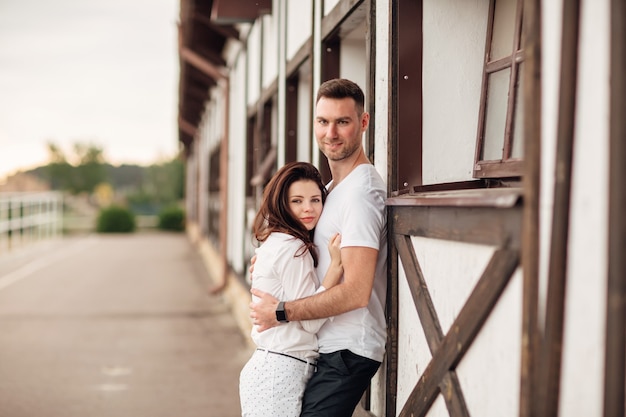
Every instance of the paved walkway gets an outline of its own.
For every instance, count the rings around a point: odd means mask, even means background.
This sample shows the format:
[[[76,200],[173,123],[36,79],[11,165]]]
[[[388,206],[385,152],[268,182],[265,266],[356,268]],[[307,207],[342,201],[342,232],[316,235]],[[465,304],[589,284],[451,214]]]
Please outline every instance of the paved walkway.
[[[238,396],[238,373],[252,351],[221,297],[207,294],[208,277],[201,259],[184,234],[155,233],[124,235],[97,235],[72,238],[0,257],[0,400],[0,417],[235,417],[240,415]]]

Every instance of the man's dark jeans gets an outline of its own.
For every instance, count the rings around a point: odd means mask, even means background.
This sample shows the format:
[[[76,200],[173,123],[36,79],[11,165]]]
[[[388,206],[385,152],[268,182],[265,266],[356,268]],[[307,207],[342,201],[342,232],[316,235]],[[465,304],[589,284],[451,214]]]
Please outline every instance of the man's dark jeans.
[[[309,381],[304,394],[301,417],[351,417],[355,408],[369,384],[371,379],[377,371],[381,363],[355,354],[346,349],[338,352],[326,354],[320,354],[317,364],[317,371]]]

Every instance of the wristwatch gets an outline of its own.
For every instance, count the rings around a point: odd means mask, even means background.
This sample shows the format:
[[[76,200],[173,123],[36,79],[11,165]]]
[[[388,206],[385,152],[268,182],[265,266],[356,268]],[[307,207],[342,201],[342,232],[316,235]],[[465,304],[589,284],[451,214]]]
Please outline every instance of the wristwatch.
[[[277,307],[276,312],[276,320],[279,322],[284,323],[288,322],[287,315],[284,306],[284,301],[280,301]]]

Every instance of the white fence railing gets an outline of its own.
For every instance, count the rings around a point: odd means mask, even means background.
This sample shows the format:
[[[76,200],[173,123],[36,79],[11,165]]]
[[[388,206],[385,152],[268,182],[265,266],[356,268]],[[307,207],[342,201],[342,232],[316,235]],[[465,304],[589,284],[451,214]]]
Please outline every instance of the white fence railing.
[[[15,248],[20,247],[45,239],[55,238],[62,233],[63,196],[61,192],[36,192],[32,193],[22,192],[0,192],[0,255]]]

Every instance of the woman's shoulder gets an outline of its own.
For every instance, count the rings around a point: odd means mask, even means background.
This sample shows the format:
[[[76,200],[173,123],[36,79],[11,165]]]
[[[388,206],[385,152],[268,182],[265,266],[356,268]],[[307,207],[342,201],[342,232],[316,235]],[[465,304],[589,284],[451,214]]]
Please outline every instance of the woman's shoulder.
[[[297,238],[287,233],[281,232],[273,232],[267,237],[266,242],[270,241],[274,243],[283,243],[293,241],[299,242],[301,241]]]
[[[308,253],[306,256],[296,256],[302,253],[303,243],[300,239],[285,233],[279,233],[275,232],[270,235],[256,251],[257,257],[257,262],[261,261],[265,264],[269,264],[278,269],[286,267],[286,264],[294,261],[301,262],[306,262],[310,256]]]
[[[266,250],[279,251],[283,252],[286,251],[291,252],[295,250],[300,247],[304,243],[299,239],[286,233],[280,232],[272,232],[264,242],[261,246],[261,248],[265,248]]]

